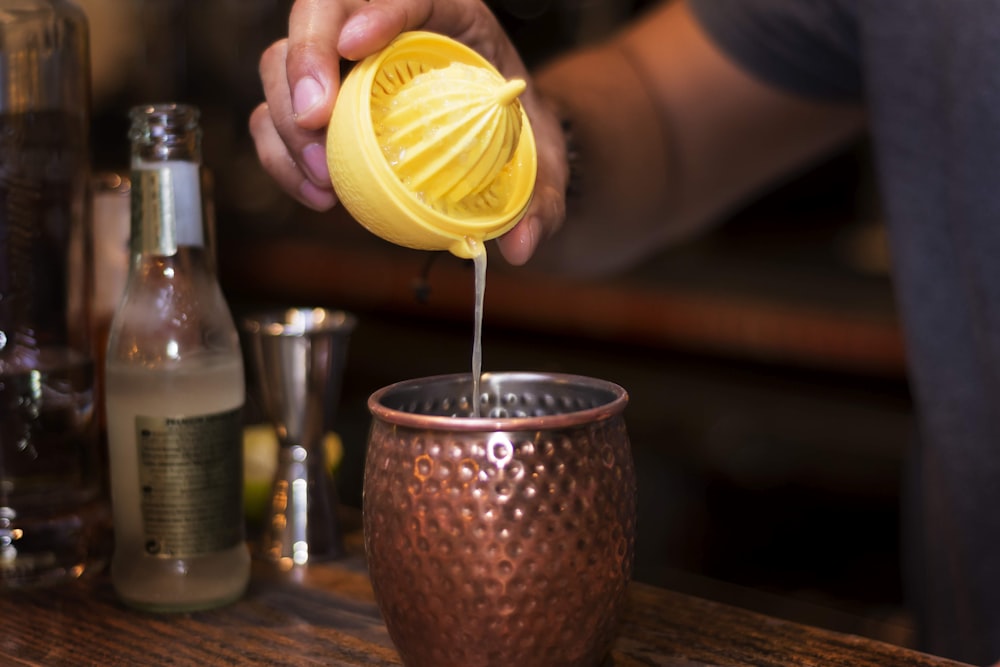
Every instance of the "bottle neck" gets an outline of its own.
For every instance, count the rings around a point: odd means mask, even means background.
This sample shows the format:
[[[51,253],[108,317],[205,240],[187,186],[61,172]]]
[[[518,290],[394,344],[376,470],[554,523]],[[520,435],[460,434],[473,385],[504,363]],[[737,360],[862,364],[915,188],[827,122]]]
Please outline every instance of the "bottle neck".
[[[137,163],[155,162],[186,161],[201,163],[201,131],[199,123],[200,113],[195,106],[181,104],[160,104],[134,107],[130,112],[131,123],[129,132],[133,167]]]
[[[201,170],[197,163],[183,160],[151,161],[133,159],[132,178],[132,214],[131,247],[133,255],[155,255],[170,256],[175,255],[180,247],[205,247],[205,236],[201,189]]]

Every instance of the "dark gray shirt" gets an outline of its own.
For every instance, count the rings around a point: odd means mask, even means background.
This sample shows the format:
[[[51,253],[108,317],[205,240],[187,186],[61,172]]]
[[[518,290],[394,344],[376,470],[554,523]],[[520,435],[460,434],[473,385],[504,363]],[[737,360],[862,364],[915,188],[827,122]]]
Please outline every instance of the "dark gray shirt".
[[[861,101],[867,106],[883,206],[887,217],[897,302],[905,329],[911,386],[918,411],[920,437],[913,450],[913,475],[908,495],[906,555],[909,590],[916,605],[925,650],[981,665],[1000,660],[1000,1],[982,0],[690,0],[696,14],[714,40],[742,67],[767,83],[804,95],[834,101]]]

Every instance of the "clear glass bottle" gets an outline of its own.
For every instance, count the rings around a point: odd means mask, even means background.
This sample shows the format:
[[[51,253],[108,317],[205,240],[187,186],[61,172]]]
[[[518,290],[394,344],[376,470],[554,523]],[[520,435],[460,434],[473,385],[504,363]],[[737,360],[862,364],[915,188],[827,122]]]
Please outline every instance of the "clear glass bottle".
[[[200,188],[201,137],[197,108],[181,105],[155,105],[131,110],[132,194],[131,263],[127,285],[112,322],[106,362],[106,395],[115,545],[111,566],[112,583],[121,599],[129,605],[153,611],[187,611],[223,605],[241,597],[249,579],[250,558],[245,542],[242,506],[242,408],[245,396],[244,373],[237,331],[215,275],[210,251],[206,249],[205,213]]]
[[[87,203],[90,101],[89,29],[84,12],[72,3],[62,0],[0,0],[0,590],[64,582],[101,568],[106,563],[110,516],[105,489],[103,450],[96,418],[97,390],[90,322],[92,260]]]

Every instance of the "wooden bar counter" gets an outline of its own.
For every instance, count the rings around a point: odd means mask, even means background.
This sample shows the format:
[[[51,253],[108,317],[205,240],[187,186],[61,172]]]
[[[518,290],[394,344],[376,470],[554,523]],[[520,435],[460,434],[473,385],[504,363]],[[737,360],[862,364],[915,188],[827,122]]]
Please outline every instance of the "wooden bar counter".
[[[152,615],[125,608],[117,601],[106,573],[54,589],[3,593],[0,602],[0,665],[15,667],[189,665],[198,667],[260,665],[316,665],[377,667],[401,664],[375,606],[363,560],[355,547],[354,554],[336,562],[311,565],[283,574],[263,563],[256,563],[250,587],[244,599],[226,608],[203,612],[172,615]],[[785,666],[918,667],[955,667],[958,663],[852,635],[829,632],[654,587],[632,583],[626,616],[606,667],[653,665],[672,667],[781,667]]]

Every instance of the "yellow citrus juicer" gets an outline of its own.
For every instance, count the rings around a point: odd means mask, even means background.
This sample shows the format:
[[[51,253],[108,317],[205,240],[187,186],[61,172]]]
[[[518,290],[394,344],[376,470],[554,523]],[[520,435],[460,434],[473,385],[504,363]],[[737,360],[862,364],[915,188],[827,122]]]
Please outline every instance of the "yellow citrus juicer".
[[[379,52],[357,63],[342,83],[328,129],[327,161],[337,195],[352,217],[376,235],[398,245],[425,250],[448,250],[459,257],[471,258],[482,252],[484,241],[501,236],[522,218],[532,197],[537,167],[536,149],[529,121],[518,99],[526,84],[521,79],[506,80],[491,64],[473,50],[445,36],[421,31],[405,32]]]

